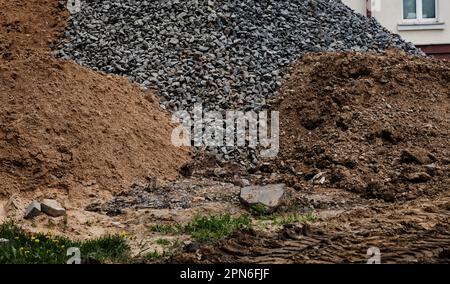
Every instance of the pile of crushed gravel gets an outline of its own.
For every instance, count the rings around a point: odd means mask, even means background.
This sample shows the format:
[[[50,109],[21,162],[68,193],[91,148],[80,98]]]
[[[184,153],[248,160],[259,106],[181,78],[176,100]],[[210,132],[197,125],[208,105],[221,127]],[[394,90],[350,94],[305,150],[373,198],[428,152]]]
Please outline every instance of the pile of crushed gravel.
[[[207,109],[223,109],[238,108],[258,110],[266,105],[265,100],[276,93],[287,73],[288,68],[299,55],[308,52],[353,50],[381,52],[391,47],[396,47],[414,55],[422,54],[414,46],[403,41],[399,36],[390,33],[376,22],[356,13],[338,0],[223,0],[219,1],[205,0],[86,0],[82,2],[81,12],[74,14],[70,26],[66,32],[66,39],[57,55],[64,58],[73,58],[77,62],[95,69],[126,76],[135,81],[149,87],[156,86],[160,91],[162,106],[173,110],[188,109],[196,102],[202,102]]]

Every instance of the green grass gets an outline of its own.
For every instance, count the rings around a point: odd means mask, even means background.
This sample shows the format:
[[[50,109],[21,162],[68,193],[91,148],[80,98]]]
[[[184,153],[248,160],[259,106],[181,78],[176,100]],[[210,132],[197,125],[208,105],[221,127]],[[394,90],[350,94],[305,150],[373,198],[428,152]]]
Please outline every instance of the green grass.
[[[156,244],[163,246],[167,246],[171,244],[171,241],[167,239],[164,239],[160,238],[162,239],[157,239],[156,242]]]
[[[276,225],[283,225],[299,223],[312,222],[316,222],[318,221],[318,217],[313,213],[308,213],[303,215],[299,214],[294,214],[282,215],[277,217],[273,219],[273,224]]]
[[[4,238],[9,240],[9,244],[0,245],[0,264],[64,264],[71,257],[66,255],[68,247],[76,247],[80,249],[82,259],[89,259],[98,262],[121,262],[126,260],[129,256],[130,249],[126,241],[122,236],[112,235],[99,238],[83,242],[73,241],[66,238],[54,236],[47,234],[36,234],[32,235],[25,232],[19,227],[12,222],[7,222],[0,225],[0,238]]]
[[[245,215],[238,217],[233,217],[228,214],[213,216],[204,216],[198,215],[194,217],[192,221],[185,225],[172,225],[160,224],[151,226],[149,230],[169,235],[178,234],[190,234],[196,241],[216,241],[225,237],[242,228],[246,228],[251,226],[251,220],[249,216]]]
[[[194,239],[200,241],[216,241],[221,239],[231,234],[240,229],[250,227],[251,225],[251,220],[248,216],[244,215],[236,218],[228,214],[217,216],[197,216],[188,224],[184,228],[185,232],[191,234]]]
[[[264,216],[260,216],[259,220],[267,221],[271,221],[273,225],[279,225],[283,226],[283,225],[300,223],[311,222],[315,222],[319,221],[319,217],[313,212],[308,212],[310,213],[302,214],[295,213],[283,214],[276,214]]]
[[[157,232],[165,234],[177,234],[181,232],[182,231],[182,227],[168,224],[155,224],[157,225],[153,225],[150,227],[150,231],[155,232]]]
[[[269,212],[266,206],[260,203],[258,203],[251,206],[250,207],[251,210],[254,215],[263,216],[268,214]]]

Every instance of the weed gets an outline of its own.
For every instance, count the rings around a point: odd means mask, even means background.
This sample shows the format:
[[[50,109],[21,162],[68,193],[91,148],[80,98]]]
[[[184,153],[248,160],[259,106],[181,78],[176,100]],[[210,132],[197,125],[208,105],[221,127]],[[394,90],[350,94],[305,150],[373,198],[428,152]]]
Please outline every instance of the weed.
[[[110,261],[119,262],[127,257],[130,250],[125,239],[119,236],[106,236],[96,239],[83,242],[73,241],[63,237],[54,236],[50,233],[46,234],[38,234],[32,235],[25,232],[19,227],[12,222],[7,222],[0,225],[0,238],[5,238],[11,241],[7,244],[0,246],[0,263],[5,264],[64,264],[68,259],[66,252],[69,247],[76,247],[80,248],[82,259],[93,259],[97,262],[105,262]]]
[[[186,233],[191,235],[195,240],[202,241],[214,241],[219,240],[242,228],[246,228],[251,226],[251,220],[249,216],[245,215],[235,218],[228,214],[216,216],[195,216],[192,221],[185,225],[174,225],[160,224],[154,225],[149,229],[152,231],[170,235]]]
[[[177,226],[166,224],[155,224],[157,225],[153,225],[150,227],[150,231],[155,232],[157,232],[165,234],[175,234],[180,233],[181,230],[182,232],[182,227],[177,225]]]
[[[263,216],[268,214],[269,213],[268,210],[266,206],[260,203],[256,203],[258,204],[251,205],[250,208],[253,214],[256,215]]]
[[[156,245],[157,244],[164,246],[167,246],[171,244],[170,240],[164,239],[157,239],[156,241]]]
[[[271,220],[274,225],[283,225],[299,223],[310,222],[317,222],[319,219],[317,215],[313,212],[312,212],[305,214],[304,215],[296,213],[280,215],[272,215],[265,219],[267,220]]]
[[[245,228],[251,226],[251,219],[246,215],[235,218],[227,214],[219,216],[197,216],[188,224],[184,228],[185,232],[191,234],[193,238],[199,241],[216,241],[221,239],[242,228]]]
[[[68,223],[68,218],[67,214],[64,214],[63,221],[64,230],[65,229],[67,229]]]

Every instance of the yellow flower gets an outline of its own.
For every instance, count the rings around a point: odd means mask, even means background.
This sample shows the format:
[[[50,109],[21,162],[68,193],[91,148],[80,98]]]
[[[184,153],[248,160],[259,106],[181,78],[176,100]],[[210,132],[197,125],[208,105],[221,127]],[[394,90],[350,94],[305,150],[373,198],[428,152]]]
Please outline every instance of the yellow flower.
[[[19,240],[19,237],[17,236],[14,238],[17,240]]]
[[[32,241],[36,239],[36,237],[32,236],[31,239]]]
[[[39,239],[35,239],[35,242],[38,243],[41,241]]]
[[[66,247],[63,245],[62,244],[61,249],[64,249]]]
[[[128,236],[128,233],[126,231],[122,231],[120,234],[120,236],[124,238]]]
[[[59,242],[60,241],[56,239],[52,241],[54,242],[52,243],[58,244]]]

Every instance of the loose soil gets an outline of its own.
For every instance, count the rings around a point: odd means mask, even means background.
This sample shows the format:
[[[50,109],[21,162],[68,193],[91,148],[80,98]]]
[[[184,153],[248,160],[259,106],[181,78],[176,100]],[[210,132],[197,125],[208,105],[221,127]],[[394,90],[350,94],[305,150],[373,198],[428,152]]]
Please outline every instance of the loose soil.
[[[432,195],[449,189],[450,177],[450,63],[428,58],[413,57],[394,51],[384,55],[369,53],[337,53],[315,54],[304,56],[296,65],[292,75],[283,87],[282,94],[273,108],[280,111],[281,125],[279,165],[282,173],[294,174],[297,178],[287,177],[287,182],[300,190],[309,187],[308,182],[317,174],[315,183],[320,183],[324,187],[336,187],[358,193],[368,198],[379,198],[389,201],[414,198],[424,195]]]
[[[22,58],[26,58],[31,54],[48,54],[67,25],[67,19],[69,14],[60,3],[62,1],[48,0],[0,0],[0,59],[7,60]]]

